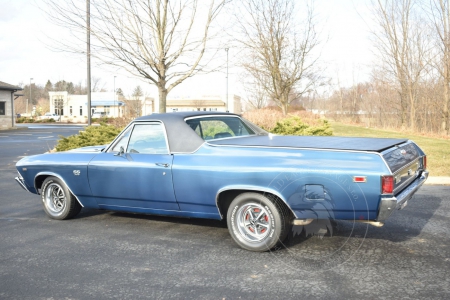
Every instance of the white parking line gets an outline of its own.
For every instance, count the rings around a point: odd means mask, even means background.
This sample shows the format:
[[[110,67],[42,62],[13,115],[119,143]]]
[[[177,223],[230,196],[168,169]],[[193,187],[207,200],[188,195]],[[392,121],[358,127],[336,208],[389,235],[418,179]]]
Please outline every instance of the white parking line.
[[[44,139],[48,138],[52,138],[55,136],[47,136],[45,137],[38,137],[38,139]]]
[[[33,134],[50,134],[54,132],[47,132],[37,131],[33,131],[32,135]]]
[[[11,134],[14,135],[18,135],[22,136],[23,135],[30,136],[33,134],[29,133],[31,134]]]

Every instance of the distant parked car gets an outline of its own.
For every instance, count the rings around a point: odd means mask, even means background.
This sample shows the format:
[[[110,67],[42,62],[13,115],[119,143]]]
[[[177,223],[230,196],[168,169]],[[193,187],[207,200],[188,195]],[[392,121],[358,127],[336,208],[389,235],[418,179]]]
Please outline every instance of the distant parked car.
[[[47,112],[47,113],[44,114],[46,115],[41,116],[40,119],[54,119],[56,121],[60,121],[61,117],[60,115],[49,113],[51,112]]]
[[[104,112],[95,112],[92,114],[92,118],[101,118],[106,116],[106,113]]]

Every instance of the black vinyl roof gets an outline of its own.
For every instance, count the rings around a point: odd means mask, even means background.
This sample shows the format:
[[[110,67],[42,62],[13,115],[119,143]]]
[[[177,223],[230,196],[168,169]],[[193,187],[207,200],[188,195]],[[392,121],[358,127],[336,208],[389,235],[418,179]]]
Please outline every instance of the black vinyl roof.
[[[190,153],[196,151],[205,141],[195,133],[185,121],[185,119],[193,117],[210,116],[240,116],[232,113],[218,112],[194,111],[189,112],[156,113],[146,116],[140,117],[134,120],[134,122],[147,121],[159,121],[163,123],[166,129],[170,151],[173,153]]]
[[[375,151],[380,152],[391,147],[404,143],[408,139],[376,138],[344,137],[308,136],[297,136],[257,135],[253,136],[234,138],[229,138],[214,140],[208,140],[208,144],[220,146],[237,146],[270,147],[310,148],[337,150],[370,151]],[[170,149],[171,153],[191,153],[195,151],[205,142],[185,121],[185,119],[206,116],[230,116],[241,117],[236,114],[220,112],[191,111],[189,112],[157,113],[135,119],[134,122],[147,121],[158,121],[163,123],[166,129]]]

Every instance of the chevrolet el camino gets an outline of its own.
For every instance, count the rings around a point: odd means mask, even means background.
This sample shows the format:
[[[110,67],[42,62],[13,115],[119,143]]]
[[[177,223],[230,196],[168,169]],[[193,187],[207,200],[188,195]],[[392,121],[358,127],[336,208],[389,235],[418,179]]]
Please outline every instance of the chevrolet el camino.
[[[267,251],[283,241],[293,226],[305,226],[318,219],[348,220],[382,225],[395,209],[403,208],[428,177],[425,154],[413,141],[402,139],[296,136],[279,136],[270,134],[237,115],[229,113],[194,112],[145,115],[132,121],[110,145],[84,148],[63,152],[42,154],[23,158],[16,165],[19,174],[16,180],[25,190],[40,195],[44,210],[50,218],[61,220],[74,218],[83,207],[97,209],[172,216],[226,220],[231,236],[240,247],[254,251]]]

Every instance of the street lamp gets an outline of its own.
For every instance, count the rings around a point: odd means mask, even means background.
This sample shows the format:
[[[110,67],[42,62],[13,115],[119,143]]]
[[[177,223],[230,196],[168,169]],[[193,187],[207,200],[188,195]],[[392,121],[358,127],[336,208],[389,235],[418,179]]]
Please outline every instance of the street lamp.
[[[116,100],[116,95],[115,82],[116,76],[114,76],[114,88],[113,86],[114,91],[112,92],[114,92],[113,96],[114,98],[114,102],[113,111],[115,111],[115,107],[116,103],[115,98]]]
[[[29,87],[30,91],[30,96],[29,100],[32,101],[32,91],[31,82],[33,79],[34,78],[30,78],[30,83]],[[27,98],[26,113],[27,115],[28,113],[28,100]]]
[[[228,112],[229,111],[228,106],[228,54],[229,48],[225,48],[226,54],[227,52],[226,68],[226,112]]]

